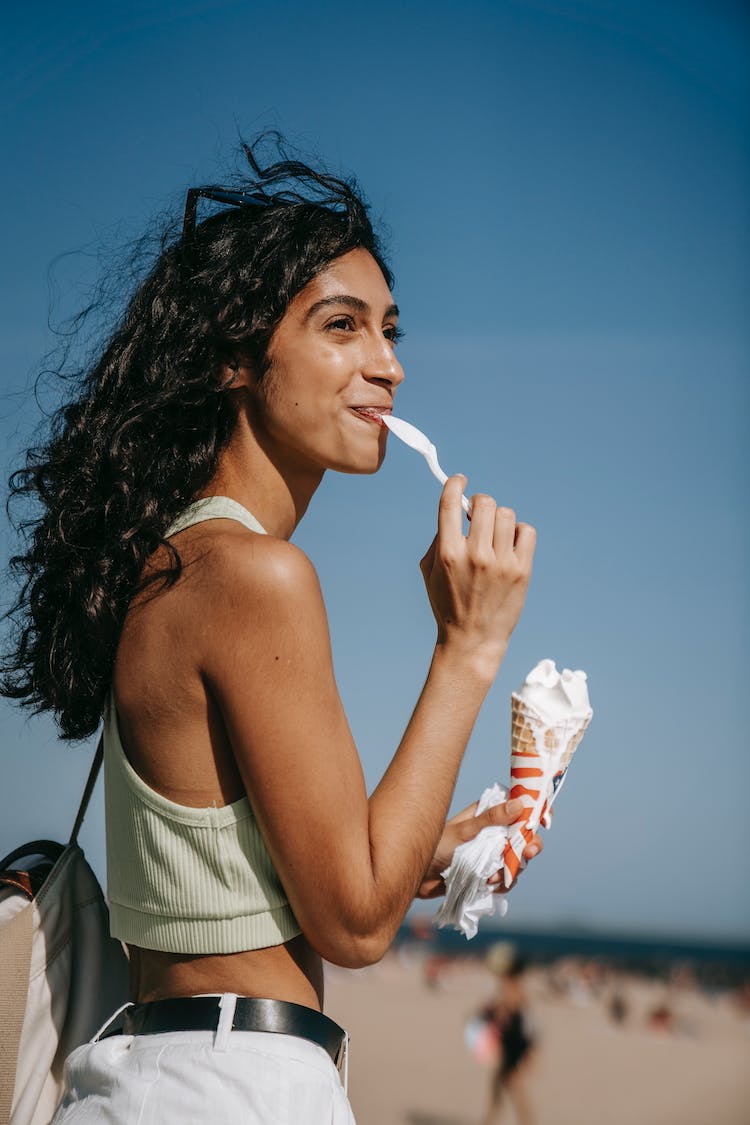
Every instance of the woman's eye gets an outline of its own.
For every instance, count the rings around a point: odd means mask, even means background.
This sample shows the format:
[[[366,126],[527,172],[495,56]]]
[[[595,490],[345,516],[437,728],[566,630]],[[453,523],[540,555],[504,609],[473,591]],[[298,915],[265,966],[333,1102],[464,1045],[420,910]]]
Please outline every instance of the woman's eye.
[[[351,317],[340,317],[327,323],[326,329],[344,330],[345,331],[354,329],[353,321]]]
[[[395,344],[404,337],[404,331],[395,325],[391,325],[384,328],[384,334],[388,340]]]

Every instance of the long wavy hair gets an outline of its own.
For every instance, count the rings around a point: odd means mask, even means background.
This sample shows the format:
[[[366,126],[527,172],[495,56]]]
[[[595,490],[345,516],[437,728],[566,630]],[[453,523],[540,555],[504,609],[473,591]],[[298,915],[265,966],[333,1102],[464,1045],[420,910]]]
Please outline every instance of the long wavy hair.
[[[230,397],[233,379],[225,376],[243,358],[265,373],[270,338],[294,296],[329,262],[355,248],[365,248],[375,257],[390,287],[392,279],[355,182],[338,178],[287,157],[277,137],[276,161],[263,167],[258,154],[265,137],[244,149],[250,169],[228,190],[244,192],[242,204],[210,215],[184,235],[165,233],[158,259],[137,287],[106,344],[92,363],[71,373],[64,364],[56,373],[73,383],[76,392],[54,413],[43,443],[27,451],[24,465],[10,476],[10,500],[33,500],[33,514],[15,522],[26,549],[11,558],[10,570],[20,582],[20,592],[9,614],[12,641],[2,663],[0,691],[38,713],[52,711],[64,739],[84,739],[96,731],[112,675],[116,649],[130,601],[149,582],[175,583],[181,567],[178,551],[164,536],[171,520],[209,484],[236,420]],[[167,566],[145,580],[144,564],[161,545],[167,551]]]

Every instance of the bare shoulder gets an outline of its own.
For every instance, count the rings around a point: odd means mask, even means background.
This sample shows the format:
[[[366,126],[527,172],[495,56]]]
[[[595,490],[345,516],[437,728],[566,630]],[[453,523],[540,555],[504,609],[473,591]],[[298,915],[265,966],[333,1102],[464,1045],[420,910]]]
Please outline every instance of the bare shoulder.
[[[305,637],[309,641],[316,635],[324,644],[328,637],[328,624],[317,574],[309,558],[299,547],[282,539],[253,532],[239,525],[218,522],[210,527],[190,529],[191,534],[181,536],[176,545],[183,560],[183,574],[173,591],[176,595],[166,616],[179,619],[184,630],[192,622],[190,644],[200,665],[221,665],[241,648],[248,655],[281,635]]]
[[[315,568],[306,554],[298,547],[285,540],[252,532],[240,526],[216,531],[192,542],[186,569],[186,587],[192,585],[197,595],[219,613],[244,601],[256,606],[288,599],[303,600],[320,596],[320,588]]]
[[[133,678],[142,696],[145,678],[150,686],[159,681],[167,664],[198,697],[205,683],[231,685],[245,669],[262,667],[272,647],[280,662],[289,662],[300,648],[314,654],[322,667],[331,660],[328,621],[317,576],[311,561],[300,548],[282,539],[260,534],[228,521],[212,521],[183,531],[173,540],[182,561],[181,577],[172,587],[156,589],[131,606],[121,640],[118,658],[121,670],[127,667],[138,671]],[[156,565],[165,566],[166,557]]]

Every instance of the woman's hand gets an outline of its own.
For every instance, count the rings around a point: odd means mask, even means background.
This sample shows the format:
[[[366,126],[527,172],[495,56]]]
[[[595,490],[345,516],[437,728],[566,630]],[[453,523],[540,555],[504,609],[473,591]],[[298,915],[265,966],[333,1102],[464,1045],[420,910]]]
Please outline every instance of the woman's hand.
[[[438,628],[438,643],[445,646],[460,647],[480,659],[491,677],[495,675],[523,606],[532,568],[536,534],[532,526],[517,523],[512,509],[497,506],[493,498],[487,495],[477,495],[472,498],[473,513],[468,536],[463,535],[461,497],[465,478],[455,475],[446,481],[440,503],[437,535],[420,564],[428,595]]]
[[[456,847],[474,838],[482,829],[492,826],[509,826],[517,821],[523,808],[523,800],[515,799],[486,809],[479,817],[474,814],[479,802],[474,803],[447,821],[437,848],[420,885],[416,897],[425,899],[438,897],[445,893],[445,884],[441,874],[450,864]],[[529,860],[542,851],[543,845],[539,836],[535,834],[524,850],[523,858]],[[498,872],[487,881],[495,887],[495,893],[507,893],[515,883],[507,888],[503,886],[502,873]]]

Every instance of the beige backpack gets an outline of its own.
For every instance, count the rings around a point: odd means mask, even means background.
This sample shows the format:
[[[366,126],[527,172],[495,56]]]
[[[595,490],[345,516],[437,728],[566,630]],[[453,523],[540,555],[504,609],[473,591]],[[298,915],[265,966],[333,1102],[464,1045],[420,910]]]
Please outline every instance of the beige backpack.
[[[128,963],[122,943],[110,937],[108,911],[101,887],[76,841],[102,761],[103,744],[100,738],[68,846],[50,841],[33,841],[16,849],[0,863],[0,1125],[47,1125],[62,1094],[62,1073],[65,1057],[75,1048],[91,1039],[111,1014],[128,999]]]

